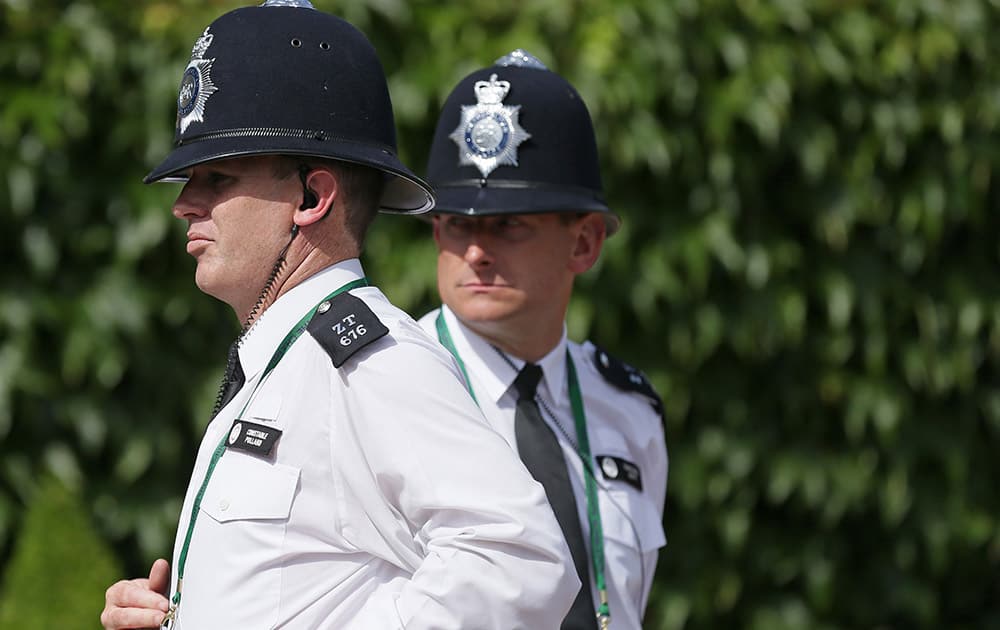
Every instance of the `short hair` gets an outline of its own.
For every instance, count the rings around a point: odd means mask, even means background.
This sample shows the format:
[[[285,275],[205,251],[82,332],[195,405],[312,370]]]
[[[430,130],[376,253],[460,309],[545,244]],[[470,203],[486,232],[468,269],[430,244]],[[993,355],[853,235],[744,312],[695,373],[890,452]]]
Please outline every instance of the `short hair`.
[[[340,192],[338,196],[344,199],[342,208],[345,216],[345,223],[348,233],[355,242],[359,250],[363,247],[367,231],[376,217],[385,182],[385,176],[379,171],[371,167],[353,163],[322,158],[310,158],[282,155],[275,161],[273,175],[281,180],[298,173],[301,167],[310,170],[320,166],[329,168],[337,177]]]

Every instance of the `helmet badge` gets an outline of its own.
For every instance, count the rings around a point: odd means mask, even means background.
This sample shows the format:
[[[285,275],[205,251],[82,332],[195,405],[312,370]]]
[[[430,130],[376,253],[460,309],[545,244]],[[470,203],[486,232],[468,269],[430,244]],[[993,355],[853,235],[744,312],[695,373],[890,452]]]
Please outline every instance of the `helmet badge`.
[[[532,136],[518,124],[520,105],[505,105],[501,103],[510,90],[510,82],[498,80],[497,74],[492,74],[489,81],[477,81],[474,86],[477,99],[477,105],[462,105],[460,124],[449,136],[459,147],[459,163],[464,166],[469,165],[476,166],[485,178],[500,165],[518,166],[517,147]]]
[[[266,0],[259,6],[266,7],[284,7],[305,8],[314,9],[313,5],[307,0]]]
[[[204,57],[214,38],[207,27],[193,47],[191,59],[183,74],[179,90],[178,98],[177,125],[182,135],[192,122],[203,122],[205,104],[209,97],[218,89],[211,80],[211,69],[215,59],[205,59]]]

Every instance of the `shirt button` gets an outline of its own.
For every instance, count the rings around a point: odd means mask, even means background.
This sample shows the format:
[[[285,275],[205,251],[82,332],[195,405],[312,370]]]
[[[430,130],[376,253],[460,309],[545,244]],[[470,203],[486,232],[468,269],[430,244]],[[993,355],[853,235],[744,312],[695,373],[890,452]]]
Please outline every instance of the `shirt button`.
[[[221,511],[227,511],[230,506],[230,505],[229,501],[225,499],[221,499],[218,504]]]

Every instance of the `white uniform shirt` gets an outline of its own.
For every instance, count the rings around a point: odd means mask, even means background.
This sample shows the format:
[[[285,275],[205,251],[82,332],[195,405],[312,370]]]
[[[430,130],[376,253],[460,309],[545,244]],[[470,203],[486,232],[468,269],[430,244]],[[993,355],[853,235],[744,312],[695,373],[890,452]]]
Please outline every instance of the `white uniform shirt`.
[[[362,276],[360,263],[353,259],[330,268],[291,290],[265,311],[238,351],[248,382],[206,428],[179,521],[170,594],[176,587],[178,562],[193,504],[215,448],[229,433],[238,412],[250,401],[241,419],[283,431],[269,458],[228,448],[220,458],[203,497],[190,544],[176,628],[183,630],[289,628],[385,629],[556,628],[580,588],[569,552],[544,493],[502,437],[491,430],[465,389],[451,356],[373,286],[352,290],[390,331],[335,369],[329,355],[307,331],[294,343],[251,400],[251,395],[276,347],[296,322],[335,289]]]
[[[667,455],[661,419],[644,396],[619,389],[607,382],[594,365],[595,347],[588,342],[582,345],[567,341],[566,331],[556,348],[538,362],[544,374],[537,391],[542,402],[541,415],[555,432],[570,468],[570,477],[588,552],[590,547],[583,469],[580,457],[574,445],[578,444],[569,396],[565,355],[568,346],[577,372],[586,416],[592,458],[616,457],[636,465],[641,473],[641,491],[626,482],[608,479],[605,474],[597,473],[598,497],[604,535],[605,571],[612,630],[640,629],[660,548],[665,545],[662,518],[667,478]],[[516,367],[512,367],[493,346],[463,325],[447,307],[442,308],[452,341],[467,370],[479,406],[492,426],[516,449],[514,423],[517,394],[511,386],[524,361],[509,356]],[[438,309],[419,319],[422,327],[437,338],[436,321]],[[599,603],[592,565],[588,556],[594,604]],[[595,460],[591,462],[596,472],[602,469]],[[556,415],[560,427],[555,424],[548,411]]]

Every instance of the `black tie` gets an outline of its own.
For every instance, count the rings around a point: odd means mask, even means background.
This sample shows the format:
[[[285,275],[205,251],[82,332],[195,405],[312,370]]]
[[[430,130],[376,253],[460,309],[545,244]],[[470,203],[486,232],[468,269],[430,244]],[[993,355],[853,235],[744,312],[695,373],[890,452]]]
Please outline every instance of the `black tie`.
[[[582,587],[561,626],[562,630],[593,630],[597,628],[596,614],[591,594],[587,554],[575,498],[570,482],[566,462],[555,434],[542,418],[535,397],[535,392],[542,375],[542,368],[527,362],[515,379],[513,385],[518,394],[515,418],[515,434],[519,454],[526,467],[536,480],[542,484],[569,547]]]
[[[220,410],[228,404],[245,383],[245,375],[239,360],[238,349],[238,339],[230,347],[228,353],[226,370],[218,392],[216,402],[211,416],[214,418]]]

